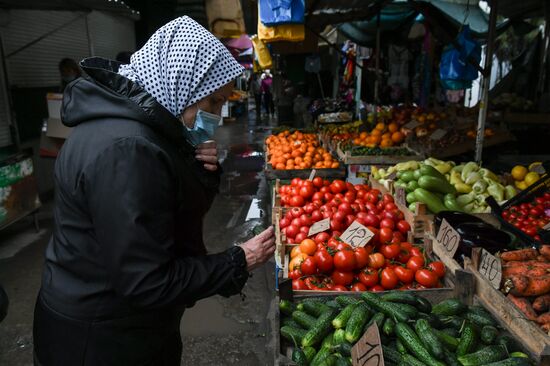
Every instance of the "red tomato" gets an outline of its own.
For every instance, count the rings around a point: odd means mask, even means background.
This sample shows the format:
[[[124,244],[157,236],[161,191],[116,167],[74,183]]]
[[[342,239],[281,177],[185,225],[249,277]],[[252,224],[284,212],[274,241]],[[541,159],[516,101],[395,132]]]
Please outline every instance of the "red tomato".
[[[365,207],[368,213],[378,214],[378,211],[375,204],[367,201],[367,203],[365,203]]]
[[[304,214],[299,217],[302,226],[308,226],[308,227],[312,225],[313,223],[311,216],[307,214]]]
[[[295,207],[291,209],[289,211],[292,218],[299,218],[302,214],[303,216],[304,212],[303,208],[299,207]]]
[[[411,256],[419,256],[423,257],[423,255],[422,251],[419,247],[413,246],[414,247],[410,249]]]
[[[409,230],[410,232],[410,226],[408,222],[404,220],[400,220],[397,224],[397,228],[402,234],[406,234]]]
[[[353,284],[351,288],[352,291],[359,292],[367,291],[367,287],[362,283],[360,282],[356,282],[358,283]]]
[[[393,230],[395,228],[395,224],[393,220],[392,219],[384,218],[380,223],[380,227],[381,229],[386,228]]]
[[[341,211],[338,211],[334,213],[331,218],[340,222],[343,222],[345,219],[347,214],[345,212]]]
[[[362,269],[366,267],[368,263],[368,257],[371,251],[372,251],[372,247],[371,246],[367,246],[365,247],[359,247],[355,249],[354,250],[356,262],[356,268],[358,269]]]
[[[383,267],[385,264],[385,257],[380,253],[374,253],[369,255],[368,263],[368,267],[376,269]]]
[[[404,284],[409,284],[413,282],[415,273],[413,270],[400,266],[396,266],[395,268],[394,266],[394,271],[400,281]]]
[[[308,288],[304,280],[300,279],[296,279],[292,280],[292,289],[295,290],[308,290]]]
[[[315,277],[308,277],[305,279],[305,283],[309,290],[319,291],[323,291],[328,290],[328,289],[324,283],[317,281],[319,280]]]
[[[307,239],[307,234],[301,231],[295,236],[294,241],[297,243],[299,243],[306,239]]]
[[[302,275],[302,274],[299,269],[295,269],[295,270],[289,272],[289,278],[293,280],[296,279],[300,278]]]
[[[302,185],[299,190],[299,195],[305,199],[308,199],[312,197],[315,192],[313,186],[307,185]]]
[[[380,283],[384,289],[390,290],[395,288],[399,282],[399,279],[392,268],[386,268],[381,272],[380,279]]]
[[[338,240],[338,244],[336,246],[336,250],[339,251],[351,251],[352,249],[352,247],[346,243],[340,240]]]
[[[365,286],[370,287],[377,285],[379,280],[379,276],[377,271],[375,270],[368,270],[367,268],[367,270],[360,272],[358,277],[359,279]]]
[[[299,230],[301,231],[299,232],[306,234],[306,237],[309,233],[309,227],[307,226],[301,226]]]
[[[342,212],[346,215],[352,214],[353,211],[350,203],[346,202],[342,202],[338,207],[338,211],[341,212]]]
[[[346,202],[350,202],[350,203],[354,202],[356,198],[356,194],[355,190],[349,190],[349,191],[345,193],[344,197],[344,201]]]
[[[295,238],[296,236],[299,232],[299,227],[294,225],[288,225],[290,226],[286,227],[286,236],[289,238]]]
[[[428,266],[429,271],[430,270],[437,275],[438,278],[443,278],[445,274],[446,270],[445,269],[445,265],[440,261],[433,261],[435,262],[431,262]]]
[[[393,259],[397,257],[400,254],[401,248],[399,244],[387,244],[389,245],[384,245],[380,248],[380,252],[384,255],[385,258],[389,259]]]
[[[348,291],[348,290],[345,286],[339,285],[333,285],[331,289],[333,291],[340,291],[338,292],[344,291]]]
[[[411,258],[411,254],[410,253],[408,250],[403,248],[403,246],[401,246],[400,249],[400,253],[396,259],[399,263],[406,264],[409,259]],[[402,242],[401,244],[403,244]]]
[[[417,271],[423,267],[425,263],[423,256],[412,256],[407,262],[406,267],[416,272]]]
[[[385,291],[384,287],[383,287],[380,285],[376,285],[372,287],[367,291],[376,292],[380,292]]]
[[[304,260],[300,265],[300,269],[303,275],[313,275],[317,273],[317,266],[314,257],[310,256]]]
[[[341,271],[346,272],[352,271],[356,269],[356,261],[354,252],[350,250],[341,250],[334,255],[334,266],[337,270]]]
[[[344,272],[336,270],[332,273],[331,277],[335,285],[341,285],[345,286],[349,285],[353,282],[354,278],[354,276],[352,272]]]
[[[386,205],[390,203],[394,204],[394,199],[392,195],[387,193],[382,196],[382,202]]]
[[[317,234],[316,234],[314,238],[314,241],[317,243],[323,243],[328,241],[330,237],[331,236],[327,233],[325,232],[321,232]]]
[[[346,188],[346,185],[344,181],[340,180],[335,180],[331,183],[330,188],[331,192],[334,193],[334,194],[343,192]]]
[[[332,236],[336,238],[339,238],[341,236],[342,232],[340,231],[332,231]]]
[[[293,186],[297,187],[301,185],[301,181],[303,181],[299,178],[293,178],[291,181],[291,186]]]
[[[284,218],[280,219],[279,225],[282,230],[291,224],[291,221],[285,217],[282,217]]]
[[[390,212],[397,211],[398,209],[398,208],[395,203],[391,202],[389,202],[384,205],[384,210]]]
[[[341,241],[340,241],[334,237],[331,237],[328,241],[327,246],[335,250],[337,250],[336,249],[338,245]]]
[[[380,221],[377,216],[372,213],[369,213],[365,215],[365,219],[364,217],[367,226],[372,226],[378,228],[380,224]]]
[[[416,281],[420,284],[428,288],[432,288],[436,286],[438,282],[438,276],[433,272],[427,269],[421,269],[417,271],[416,270],[415,277]]]
[[[324,200],[325,202],[329,202],[332,201],[333,197],[334,197],[332,193],[328,192],[325,192],[324,195]]]
[[[343,226],[341,221],[336,219],[331,219],[330,222],[330,229],[333,231],[342,231],[343,227]]]
[[[347,215],[345,221],[345,226],[348,227],[356,220],[356,218],[355,216],[350,214],[351,215]]]
[[[365,196],[365,200],[370,203],[375,204],[379,203],[378,202],[378,195],[375,191],[374,193],[371,189]]]
[[[316,188],[320,188],[323,187],[323,179],[320,177],[315,177],[312,182],[313,184]]]
[[[309,215],[309,217],[312,213],[312,212],[316,210],[316,206],[312,203],[308,203],[304,206],[304,210],[305,214]]]
[[[329,273],[332,271],[333,267],[333,259],[331,255],[325,250],[321,250],[323,251],[317,251],[314,256],[318,270],[323,273]]]
[[[393,233],[392,229],[388,228],[381,228],[380,231],[380,242],[383,244],[390,243],[393,238]]]
[[[320,210],[314,210],[311,214],[311,218],[313,222],[317,222],[322,220],[323,218],[322,214],[321,214]]]

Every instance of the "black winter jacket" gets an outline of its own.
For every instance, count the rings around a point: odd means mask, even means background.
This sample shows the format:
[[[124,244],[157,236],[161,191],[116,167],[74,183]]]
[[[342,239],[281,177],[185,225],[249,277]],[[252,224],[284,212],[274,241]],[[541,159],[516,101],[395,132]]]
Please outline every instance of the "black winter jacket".
[[[123,318],[143,314],[182,313],[184,308],[203,298],[217,294],[229,296],[240,292],[248,277],[244,252],[237,246],[219,254],[207,255],[202,237],[202,221],[213,200],[219,186],[219,173],[208,172],[194,157],[194,149],[186,140],[186,131],[181,122],[137,84],[117,74],[119,63],[93,57],[80,63],[90,78],[81,78],[68,85],[64,95],[62,113],[63,124],[74,128],[57,159],[55,170],[55,222],[53,234],[47,250],[40,298],[52,309],[67,317],[87,321]]]

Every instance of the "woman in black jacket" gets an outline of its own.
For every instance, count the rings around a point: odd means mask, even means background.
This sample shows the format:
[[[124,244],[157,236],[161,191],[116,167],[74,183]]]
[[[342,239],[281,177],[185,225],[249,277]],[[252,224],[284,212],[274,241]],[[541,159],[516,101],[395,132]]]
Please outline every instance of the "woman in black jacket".
[[[231,92],[233,80],[242,72],[242,68],[219,41],[192,19],[183,17],[170,22],[155,33],[143,48],[132,56],[130,64],[121,66],[117,62],[96,58],[86,59],[80,63],[90,78],[81,78],[68,85],[63,100],[62,118],[65,125],[74,127],[59,156],[55,168],[56,196],[54,231],[47,249],[41,290],[35,308],[34,330],[35,364],[44,366],[103,365],[179,365],[181,358],[180,320],[184,310],[200,299],[214,295],[230,296],[239,293],[247,280],[249,271],[265,262],[274,251],[273,228],[269,229],[247,242],[218,254],[207,255],[202,236],[202,221],[218,189],[220,175],[215,142],[207,140],[219,122],[221,107]]]

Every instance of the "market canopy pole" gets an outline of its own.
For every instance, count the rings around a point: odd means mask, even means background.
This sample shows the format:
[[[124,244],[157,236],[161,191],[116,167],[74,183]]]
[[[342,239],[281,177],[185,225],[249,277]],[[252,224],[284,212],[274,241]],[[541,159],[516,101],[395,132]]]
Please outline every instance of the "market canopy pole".
[[[475,160],[477,163],[481,163],[485,126],[488,108],[488,100],[492,67],[493,60],[494,38],[495,33],[498,7],[498,0],[494,0],[491,2],[489,26],[488,36],[484,69],[485,74],[482,80],[481,91],[481,98],[479,104],[479,111],[477,131],[475,153]]]

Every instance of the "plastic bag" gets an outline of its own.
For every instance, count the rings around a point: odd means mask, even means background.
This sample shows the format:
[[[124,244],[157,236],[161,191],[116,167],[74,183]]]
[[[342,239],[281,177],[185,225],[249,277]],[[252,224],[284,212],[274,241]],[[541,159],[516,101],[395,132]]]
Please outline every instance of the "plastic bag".
[[[300,24],[304,23],[305,0],[259,0],[258,5],[259,16],[262,23],[267,26],[272,26],[284,24]]]
[[[479,64],[481,57],[481,47],[478,42],[471,37],[469,28],[466,24],[458,36],[456,42],[459,47],[458,49],[453,45],[448,45],[445,49],[442,54],[440,65],[440,78],[445,89],[452,90],[465,89],[471,87],[472,81],[478,79],[478,72],[475,66],[468,61],[469,56]]]
[[[281,41],[300,42],[305,39],[305,26],[302,24],[289,24],[281,25],[270,27],[265,26],[260,22],[258,22],[258,38],[262,41],[267,43],[272,42]]]
[[[250,38],[253,44],[259,67],[262,69],[267,69],[272,67],[272,59],[269,51],[265,44],[260,40],[258,36],[255,35]]]

